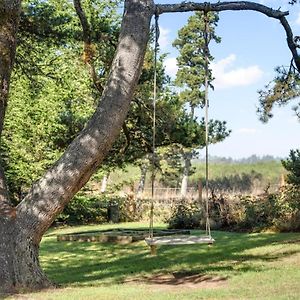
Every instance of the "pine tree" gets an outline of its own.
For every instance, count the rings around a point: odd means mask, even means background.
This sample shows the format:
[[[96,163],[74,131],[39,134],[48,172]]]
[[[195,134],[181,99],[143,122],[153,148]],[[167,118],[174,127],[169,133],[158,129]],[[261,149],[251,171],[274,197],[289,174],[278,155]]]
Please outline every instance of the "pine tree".
[[[288,183],[295,185],[300,186],[300,150],[291,150],[289,156],[286,160],[282,160],[282,164],[284,168],[288,171],[287,180]]]
[[[204,97],[205,71],[206,67],[205,58],[207,54],[209,62],[213,60],[213,57],[208,53],[206,53],[205,36],[205,16],[203,12],[197,12],[189,18],[187,25],[182,28],[178,33],[178,37],[173,44],[179,51],[179,55],[177,59],[178,66],[178,70],[175,83],[182,89],[180,93],[180,99],[185,103],[189,104],[191,111],[191,117],[194,118],[194,109],[199,106],[203,107],[204,103]],[[216,35],[215,30],[218,20],[218,14],[208,13],[207,16],[208,28],[207,32],[208,36],[208,45],[212,40],[218,43],[222,40]],[[211,70],[209,70],[209,82],[213,81],[212,80]]]
[[[195,116],[195,109],[198,107],[203,107],[205,102],[205,77],[208,76],[209,85],[212,80],[211,70],[207,70],[208,64],[214,58],[209,54],[208,46],[211,41],[220,42],[220,38],[216,35],[215,30],[218,20],[218,15],[214,13],[205,14],[202,12],[197,12],[189,18],[187,25],[182,28],[178,33],[178,37],[173,44],[179,51],[179,55],[177,59],[178,67],[175,83],[181,88],[179,95],[181,101],[190,108],[190,120],[194,120]],[[181,193],[182,197],[186,197],[188,181],[188,177],[190,174],[192,157],[195,153],[194,148],[182,148],[181,153],[184,161],[182,182],[181,187]],[[195,147],[204,147],[204,142],[199,140]],[[220,135],[220,139],[214,142],[220,141],[229,135],[222,130],[226,135]]]

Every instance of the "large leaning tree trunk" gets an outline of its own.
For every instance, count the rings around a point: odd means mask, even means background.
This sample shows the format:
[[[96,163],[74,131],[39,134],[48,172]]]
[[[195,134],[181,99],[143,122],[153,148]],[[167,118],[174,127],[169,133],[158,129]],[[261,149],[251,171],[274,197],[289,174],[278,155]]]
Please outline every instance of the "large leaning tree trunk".
[[[125,8],[119,42],[107,84],[105,88],[97,109],[87,126],[71,144],[63,155],[55,164],[39,181],[34,184],[26,197],[16,208],[16,215],[12,218],[7,215],[1,214],[0,241],[0,286],[2,291],[10,291],[24,289],[35,289],[52,286],[40,267],[39,260],[39,244],[42,236],[65,206],[79,189],[85,184],[104,158],[118,135],[129,109],[131,99],[140,74],[149,35],[150,21],[154,11],[154,5],[152,0],[127,0],[125,4]]]
[[[39,181],[34,184],[28,194],[16,208],[10,205],[4,176],[0,169],[0,292],[7,291],[37,289],[52,285],[43,272],[39,263],[39,244],[43,235],[57,216],[80,188],[87,182],[92,174],[103,160],[120,132],[130,105],[131,99],[140,74],[149,34],[150,21],[153,14],[159,14],[169,12],[196,11],[249,10],[257,11],[280,21],[286,33],[288,46],[298,70],[300,71],[300,60],[292,32],[285,17],[289,13],[274,10],[259,4],[245,1],[209,3],[185,3],[170,5],[154,5],[153,0],[125,0],[125,8],[119,42],[108,80],[97,109],[85,128],[71,144],[60,159],[45,174]],[[21,0],[0,0],[0,135],[2,130],[8,96],[10,77],[15,56],[16,42],[16,34],[19,20]]]

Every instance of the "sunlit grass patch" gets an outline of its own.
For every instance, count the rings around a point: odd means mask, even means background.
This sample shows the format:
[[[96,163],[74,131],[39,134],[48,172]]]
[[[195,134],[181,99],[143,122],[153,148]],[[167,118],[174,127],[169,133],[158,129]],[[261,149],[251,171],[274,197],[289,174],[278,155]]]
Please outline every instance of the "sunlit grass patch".
[[[132,224],[82,226],[59,229],[51,229],[41,243],[41,263],[49,277],[61,287],[61,289],[42,292],[29,295],[29,299],[149,299],[299,299],[300,293],[300,233],[256,233],[252,234],[221,232],[212,232],[216,242],[211,248],[205,245],[159,246],[158,256],[151,256],[145,241],[124,245],[81,242],[57,242],[56,238],[57,234],[78,232],[120,227],[125,228],[147,228],[147,224],[130,223]],[[220,284],[211,285],[204,283],[194,287],[177,284],[173,285],[154,285],[148,280],[156,276],[163,276],[178,273],[193,275],[203,278],[220,278]],[[193,234],[200,234],[200,231],[194,231]]]

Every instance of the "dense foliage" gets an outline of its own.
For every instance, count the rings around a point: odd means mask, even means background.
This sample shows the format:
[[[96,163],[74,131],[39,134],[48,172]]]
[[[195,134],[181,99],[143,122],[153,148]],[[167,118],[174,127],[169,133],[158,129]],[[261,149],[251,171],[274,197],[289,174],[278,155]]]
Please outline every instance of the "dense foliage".
[[[94,99],[90,89],[90,83],[88,74],[85,71],[83,64],[71,52],[67,51],[57,59],[56,71],[57,79],[53,79],[41,76],[35,77],[39,82],[33,82],[25,75],[13,77],[12,84],[11,100],[8,107],[4,131],[2,141],[2,148],[4,151],[4,159],[7,177],[11,192],[17,199],[21,198],[23,194],[30,186],[58,157],[77,133],[80,130],[84,127],[86,121],[93,112],[94,103]],[[67,69],[65,63],[69,64]]]
[[[197,203],[192,203],[186,202],[183,200],[180,204],[175,207],[174,208],[171,214],[171,215],[168,219],[167,218],[168,228],[173,229],[191,229],[200,228],[203,223],[203,214],[200,207],[195,204]]]
[[[272,193],[266,192],[258,196],[248,195],[243,196],[239,195],[232,196],[228,194],[213,194],[209,201],[209,208],[210,222],[213,229],[219,229],[241,231],[254,231],[266,229],[270,229],[278,231],[300,231],[300,188],[293,186],[286,186],[278,192]],[[201,206],[185,202],[174,208],[171,218],[168,219],[168,223],[171,228],[200,228],[205,229],[205,213],[204,204]]]

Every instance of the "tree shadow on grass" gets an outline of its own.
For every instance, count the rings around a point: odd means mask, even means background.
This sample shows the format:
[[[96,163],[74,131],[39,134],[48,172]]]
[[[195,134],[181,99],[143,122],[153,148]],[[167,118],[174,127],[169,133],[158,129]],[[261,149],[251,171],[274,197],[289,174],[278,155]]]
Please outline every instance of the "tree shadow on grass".
[[[290,249],[286,247],[284,251],[261,253],[257,251],[251,253],[252,249],[278,244],[282,244],[288,240],[293,240],[297,236],[290,234],[241,234],[222,232],[215,232],[216,243],[211,248],[206,245],[195,245],[163,246],[159,247],[157,256],[151,256],[148,248],[144,242],[135,243],[127,245],[71,242],[58,242],[53,238],[46,240],[42,245],[41,257],[44,269],[50,278],[57,283],[64,285],[72,284],[79,285],[114,284],[121,283],[131,277],[133,278],[164,273],[181,272],[191,272],[195,274],[216,274],[229,277],[235,274],[254,271],[261,271],[268,268],[267,263],[300,253],[300,249]]]

